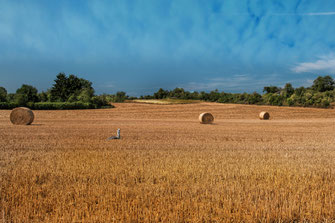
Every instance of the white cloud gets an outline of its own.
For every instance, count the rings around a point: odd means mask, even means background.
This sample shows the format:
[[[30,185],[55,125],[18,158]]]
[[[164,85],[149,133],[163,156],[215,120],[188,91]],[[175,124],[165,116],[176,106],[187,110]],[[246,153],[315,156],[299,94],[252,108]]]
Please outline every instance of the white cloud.
[[[315,16],[322,16],[335,15],[335,12],[320,12],[316,13],[306,13],[300,15]]]
[[[117,85],[116,84],[111,82],[108,82],[102,85],[101,86],[101,87],[108,88],[116,88]]]
[[[335,15],[335,12],[311,12],[309,13],[270,13],[267,15],[274,16],[331,16]]]
[[[335,73],[335,55],[328,55],[330,56],[325,56],[318,58],[320,59],[314,62],[306,62],[300,63],[296,66],[292,68],[292,72],[293,71],[297,73],[310,72],[326,72]]]
[[[331,16],[335,15],[335,12],[311,12],[309,13],[268,13],[263,16]],[[226,16],[248,16],[251,14],[249,13],[225,13]]]

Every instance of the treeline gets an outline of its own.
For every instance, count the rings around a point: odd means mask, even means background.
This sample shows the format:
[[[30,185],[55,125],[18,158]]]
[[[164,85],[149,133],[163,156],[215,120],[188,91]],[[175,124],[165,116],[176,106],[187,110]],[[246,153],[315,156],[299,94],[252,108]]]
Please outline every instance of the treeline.
[[[200,91],[202,92],[193,91],[195,92],[186,91],[182,88],[176,88],[173,90],[165,90],[161,88],[152,95],[140,96],[140,99],[164,99],[169,98],[199,100],[212,102],[265,105],[288,106],[298,106],[328,108],[335,104],[335,82],[331,76],[319,76],[313,82],[312,86],[295,88],[288,82],[283,88],[275,86],[267,86],[263,88],[263,95],[256,92],[252,93],[232,93],[220,92],[216,90],[210,92]],[[108,94],[96,95],[91,82],[82,78],[72,75],[67,76],[63,73],[59,73],[56,78],[52,87],[45,92],[40,92],[33,86],[24,84],[13,94],[8,94],[4,87],[0,87],[0,109],[11,109],[20,106],[24,106],[39,110],[48,109],[83,109],[104,108],[113,107],[112,102],[121,102],[137,98],[127,96],[125,92],[118,92],[115,94]]]
[[[141,96],[140,99],[163,99],[168,98],[187,99],[208,101],[212,102],[227,103],[250,104],[284,106],[297,106],[312,107],[329,108],[335,101],[335,82],[331,76],[319,76],[313,81],[313,85],[307,88],[303,87],[295,88],[288,82],[283,88],[275,86],[268,86],[264,87],[262,95],[256,92],[252,93],[233,93],[219,92],[217,89],[208,93],[203,91],[199,92],[195,91],[195,92],[186,91],[182,88],[176,88],[170,91],[168,90],[160,89],[152,95]]]
[[[45,92],[43,91],[39,93],[37,89],[33,86],[24,84],[13,94],[8,94],[6,89],[0,86],[0,109],[10,109],[21,106],[25,106],[34,109],[42,110],[74,109],[108,108],[113,107],[111,102],[123,102],[127,97],[125,92],[118,92],[114,95],[109,95],[105,94],[99,95],[95,95],[95,92],[91,82],[82,78],[72,75],[67,76],[63,73],[59,73],[56,78],[52,87]]]

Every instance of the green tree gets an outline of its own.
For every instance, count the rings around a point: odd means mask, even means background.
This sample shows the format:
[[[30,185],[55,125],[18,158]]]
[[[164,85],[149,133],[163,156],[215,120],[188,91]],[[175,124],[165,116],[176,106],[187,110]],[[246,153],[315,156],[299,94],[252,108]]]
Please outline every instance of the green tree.
[[[293,99],[290,97],[289,99],[288,97],[286,101],[287,105],[292,106],[294,105],[294,99]]]
[[[36,88],[30,85],[26,85],[24,84],[18,89],[17,90],[14,99],[18,104],[24,105],[28,102],[37,102],[38,100],[38,96],[37,94],[38,92]]]
[[[82,78],[78,78],[77,76],[73,75],[69,75],[69,77],[68,77],[63,73],[59,73],[56,77],[55,82],[53,86],[50,91],[51,97],[51,101],[69,101],[69,99],[72,101],[80,95],[82,91],[86,91],[87,92],[82,94],[90,93],[90,94],[92,98],[94,94],[94,90],[91,82]]]
[[[6,98],[7,102],[14,102],[15,98],[15,94],[14,93],[11,93],[7,94],[7,100]]]
[[[170,92],[169,96],[173,98],[185,99],[185,90],[182,88],[175,88],[174,90],[170,91]]]
[[[324,99],[326,98],[322,99],[321,103],[321,107],[326,108],[330,106],[330,102],[326,99]]]
[[[269,94],[264,94],[262,95],[262,99],[265,104],[272,105],[280,106],[283,105],[284,97],[276,93],[267,93]]]
[[[212,102],[218,101],[221,95],[221,93],[219,93],[218,89],[214,89],[216,90],[210,92],[209,95],[209,100]]]
[[[209,94],[204,91],[201,91],[199,95],[199,99],[202,100],[206,101],[209,100]]]
[[[91,102],[92,97],[94,96],[94,92],[93,89],[85,88],[82,90],[81,91],[77,98],[78,98],[78,100],[86,103]]]
[[[7,100],[7,90],[3,87],[0,86],[0,102],[6,102]]]
[[[53,86],[50,91],[51,97],[51,101],[65,101],[67,100],[69,96],[67,92],[68,92],[67,87],[67,78],[65,74],[63,73],[59,73],[54,81],[55,82]]]
[[[127,96],[125,92],[121,91],[120,91],[116,93],[114,100],[114,102],[124,102],[127,98]]]
[[[28,97],[27,95],[21,94],[15,94],[14,98],[14,102],[19,105],[22,106],[24,106],[29,102]]]
[[[220,98],[219,98],[218,102],[223,103],[232,103],[234,99],[234,98],[233,94],[229,93],[221,92]]]
[[[81,91],[84,87],[84,85],[83,87],[81,81],[77,76],[70,74],[66,81],[66,99],[68,99],[72,94],[79,95]]]
[[[262,96],[256,92],[253,92],[253,93],[249,95],[248,100],[248,104],[257,104],[261,102],[262,100]]]
[[[294,92],[294,94],[300,97],[301,96],[306,92],[306,88],[302,87],[298,87],[300,88],[296,88]]]
[[[110,96],[111,95],[101,94],[103,95],[95,96],[92,98],[92,103],[98,108],[102,107],[103,106],[109,106],[112,99]]]
[[[48,100],[48,96],[47,92],[46,92],[42,91],[44,92],[38,93],[38,101],[43,102],[47,102]]]
[[[293,96],[294,90],[294,89],[291,83],[286,83],[283,90],[284,94],[284,97],[289,98],[292,94]]]
[[[193,92],[191,92],[190,95],[191,99],[198,100],[199,98],[199,92],[195,91]]]
[[[328,75],[326,76],[320,76],[316,78],[313,82],[312,89],[315,91],[321,92],[330,91],[334,89],[334,85],[335,83],[332,77]]]
[[[85,79],[81,78],[79,78],[80,82],[81,88],[93,90],[93,94],[94,94],[94,90],[92,86],[92,82],[89,81]]]
[[[279,93],[280,91],[280,89],[278,87],[274,86],[266,86],[265,88],[264,86],[263,92],[266,92],[267,94],[270,93]]]
[[[76,94],[72,94],[72,96],[71,94],[67,101],[68,102],[77,102],[78,100],[78,96],[77,98]]]
[[[163,99],[168,97],[169,93],[169,91],[167,90],[165,90],[161,88],[155,93],[154,94],[154,98],[157,99]]]

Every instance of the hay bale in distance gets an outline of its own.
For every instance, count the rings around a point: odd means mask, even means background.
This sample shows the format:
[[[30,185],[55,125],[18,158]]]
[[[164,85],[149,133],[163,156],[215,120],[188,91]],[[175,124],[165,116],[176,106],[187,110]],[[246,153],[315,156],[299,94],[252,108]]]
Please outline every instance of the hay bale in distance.
[[[262,120],[268,120],[270,118],[270,114],[268,112],[264,111],[259,114],[259,118]]]
[[[30,125],[34,120],[34,115],[32,111],[28,108],[24,107],[19,107],[14,109],[13,109],[10,115],[10,121],[15,125]]]
[[[201,115],[200,113],[199,120],[201,124],[209,124],[213,123],[214,119],[214,116],[210,113],[202,113]]]

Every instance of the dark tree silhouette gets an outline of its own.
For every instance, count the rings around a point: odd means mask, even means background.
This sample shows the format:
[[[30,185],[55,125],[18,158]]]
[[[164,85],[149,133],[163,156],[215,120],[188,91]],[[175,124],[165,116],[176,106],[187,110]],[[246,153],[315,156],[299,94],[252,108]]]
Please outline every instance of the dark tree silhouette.
[[[334,89],[334,85],[335,83],[332,77],[328,75],[326,76],[322,76],[316,77],[318,78],[313,81],[312,89],[316,91],[321,92],[329,91]]]
[[[7,90],[3,87],[0,86],[0,102],[6,102],[7,100]]]

